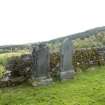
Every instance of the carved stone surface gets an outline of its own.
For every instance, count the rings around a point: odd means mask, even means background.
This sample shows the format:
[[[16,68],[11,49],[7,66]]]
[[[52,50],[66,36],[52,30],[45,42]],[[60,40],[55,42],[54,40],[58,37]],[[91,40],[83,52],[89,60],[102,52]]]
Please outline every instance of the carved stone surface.
[[[48,83],[45,83],[45,81],[48,82],[47,80],[49,79],[49,68],[50,70],[49,65],[49,50],[47,46],[43,44],[39,44],[39,45],[33,48],[32,57],[33,55],[33,70],[31,71],[33,71],[32,75],[32,79],[35,80],[39,81],[35,83],[38,83],[35,85],[39,84],[43,84],[41,85],[46,84]]]
[[[52,81],[52,79],[50,78],[46,78],[48,79],[43,79],[39,81],[34,81],[32,82],[32,86],[44,86],[49,85]]]
[[[67,38],[67,39],[64,40],[61,50],[61,61],[60,65],[61,63],[60,68],[61,71],[60,76],[61,80],[64,80],[73,78],[74,74],[74,71],[72,63],[72,59],[73,51],[72,44],[72,40],[71,40]]]

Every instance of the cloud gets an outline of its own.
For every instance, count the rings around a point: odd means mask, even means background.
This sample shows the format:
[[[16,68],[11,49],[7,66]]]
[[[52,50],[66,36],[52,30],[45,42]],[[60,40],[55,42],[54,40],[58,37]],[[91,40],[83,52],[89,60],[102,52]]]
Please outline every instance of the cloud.
[[[32,42],[44,41],[59,37],[64,36],[75,33],[83,31],[88,29],[105,25],[105,13],[104,15],[105,5],[104,7],[105,1],[103,0],[51,0],[16,0],[1,0],[0,3],[0,45],[9,44],[18,44]]]

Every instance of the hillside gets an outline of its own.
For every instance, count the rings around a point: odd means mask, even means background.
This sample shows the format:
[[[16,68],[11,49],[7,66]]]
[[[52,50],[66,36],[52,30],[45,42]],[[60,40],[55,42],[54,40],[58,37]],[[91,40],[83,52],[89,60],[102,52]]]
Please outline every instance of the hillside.
[[[48,43],[53,44],[57,44],[62,43],[62,41],[66,38],[70,38],[72,40],[76,40],[77,38],[84,39],[82,38],[93,36],[99,33],[104,32],[105,32],[105,26],[101,27],[100,27],[88,30],[87,31],[74,34],[59,38],[54,39],[49,41],[43,42],[41,43],[46,43],[50,44]],[[0,46],[0,52],[4,51],[5,49],[5,51],[13,49],[13,50],[16,49],[20,50],[23,49],[30,49],[30,47],[34,46],[38,43],[31,43],[29,44],[15,45],[10,45]]]
[[[105,33],[105,26],[101,27],[95,28],[85,31],[85,32],[76,33],[71,35],[67,35],[67,36],[55,39],[48,41],[53,43],[57,42],[61,42],[66,38],[71,38],[69,39],[74,40],[78,38],[84,38],[96,35],[96,34],[104,31]]]

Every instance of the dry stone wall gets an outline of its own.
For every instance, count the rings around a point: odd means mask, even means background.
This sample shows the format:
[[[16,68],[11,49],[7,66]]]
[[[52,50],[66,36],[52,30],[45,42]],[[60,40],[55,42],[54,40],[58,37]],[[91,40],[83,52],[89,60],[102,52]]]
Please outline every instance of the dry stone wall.
[[[45,45],[41,44],[33,48],[33,50],[32,55],[24,55],[19,58],[15,57],[17,58],[10,60],[6,66],[7,70],[12,71],[10,72],[0,80],[0,87],[12,86],[20,84],[27,80],[29,78],[33,79],[32,80],[32,85],[35,86],[42,85],[46,85],[52,82],[52,79],[50,78],[53,78],[53,81],[69,79],[73,77],[74,75],[74,69],[76,73],[79,67],[80,68],[84,70],[86,70],[88,67],[95,66],[99,65],[97,66],[105,65],[105,48],[88,48],[78,49],[72,50],[71,44],[73,43],[68,39],[66,39],[63,44],[61,49],[60,52],[55,52],[51,53],[49,52],[49,48]]]
[[[90,67],[93,66],[98,66],[96,65],[100,66],[105,64],[105,48],[85,48],[81,49],[75,49],[73,56],[73,65],[76,71],[78,69],[76,68],[80,68],[84,70],[85,70]]]

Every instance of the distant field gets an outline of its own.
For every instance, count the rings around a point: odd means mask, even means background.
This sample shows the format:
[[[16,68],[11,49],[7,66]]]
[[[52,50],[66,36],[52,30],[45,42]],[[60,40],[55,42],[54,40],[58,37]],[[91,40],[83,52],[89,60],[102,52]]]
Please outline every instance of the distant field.
[[[105,67],[97,67],[95,68],[90,68],[89,71],[85,72],[83,72],[76,74],[74,79],[62,82],[57,82],[49,86],[41,87],[35,87],[29,86],[26,84],[15,87],[0,89],[0,105],[105,105]]]

